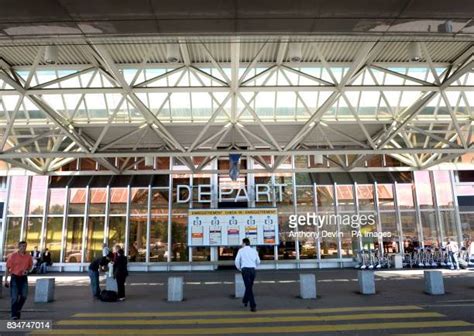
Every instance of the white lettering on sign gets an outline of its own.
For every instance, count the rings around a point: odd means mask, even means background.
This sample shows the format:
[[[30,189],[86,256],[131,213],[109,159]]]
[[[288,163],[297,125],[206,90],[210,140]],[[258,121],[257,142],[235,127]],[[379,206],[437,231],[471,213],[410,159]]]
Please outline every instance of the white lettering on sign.
[[[266,184],[256,184],[253,190],[249,190],[244,186],[235,187],[227,186],[220,186],[217,191],[218,192],[217,196],[218,202],[247,202],[251,201],[250,195],[255,195],[255,202],[271,202],[274,198],[278,202],[283,202],[284,189],[287,184],[274,184],[273,186]],[[211,203],[212,186],[209,184],[204,184],[193,187],[198,192],[197,199],[197,203]],[[190,202],[193,188],[187,185],[177,185],[177,190],[176,203],[186,203]]]
[[[271,194],[270,186],[268,185],[256,185],[256,202],[271,202],[271,197],[270,192]],[[266,195],[266,200],[261,201],[260,198],[261,195]],[[263,191],[259,189],[264,189]]]
[[[198,190],[198,202],[201,203],[211,203],[211,185],[199,185]],[[207,198],[203,200],[203,196],[207,196]],[[203,189],[206,189],[207,187],[208,191],[204,191]]]
[[[248,194],[246,188],[240,188],[237,193],[237,195],[235,199],[236,202],[248,202],[249,200]],[[244,195],[241,195],[242,194]]]
[[[283,198],[283,187],[287,186],[285,185],[287,184],[275,184],[275,187],[278,188],[279,192],[278,191],[279,198],[279,202],[282,202]]]
[[[177,185],[177,203],[186,203],[190,201],[191,196],[192,192],[191,191],[191,187],[186,185]],[[184,192],[182,196],[182,190],[185,189],[187,190],[187,198],[183,199],[180,198],[186,194]]]
[[[234,189],[226,187],[222,187],[220,188],[219,189],[219,202],[223,202],[223,201],[227,202],[228,201],[232,201],[232,198],[225,197],[223,196],[228,196],[232,195]]]

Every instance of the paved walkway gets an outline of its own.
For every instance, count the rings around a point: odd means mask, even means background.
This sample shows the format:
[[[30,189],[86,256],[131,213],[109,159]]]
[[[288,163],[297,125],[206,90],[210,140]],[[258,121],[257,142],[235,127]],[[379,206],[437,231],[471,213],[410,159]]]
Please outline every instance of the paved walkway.
[[[472,335],[474,331],[474,325],[465,321],[451,319],[445,315],[422,307],[421,306],[379,306],[301,309],[263,310],[253,314],[246,311],[189,311],[168,313],[158,312],[96,313],[83,313],[75,314],[69,318],[57,321],[57,329],[46,334],[63,335],[192,335],[267,334],[295,333],[302,334],[317,334],[325,335],[336,332],[340,335],[358,335],[404,333],[410,335],[416,332],[428,332],[439,329],[449,329],[463,332],[467,335]],[[40,332],[32,334],[45,334]]]
[[[262,271],[258,273],[255,288],[258,312],[253,314],[241,305],[240,300],[233,298],[235,271],[179,273],[135,273],[130,276],[127,287],[127,301],[107,304],[92,299],[85,274],[50,274],[46,276],[55,276],[57,284],[54,302],[45,304],[33,304],[34,289],[30,287],[30,295],[22,317],[26,319],[54,320],[54,330],[39,334],[70,335],[207,335],[253,334],[260,335],[281,334],[320,335],[474,335],[474,271],[444,271],[446,296],[430,296],[423,293],[422,271],[413,270],[401,271],[380,271],[376,273],[377,294],[369,296],[358,295],[357,271],[346,270],[308,270]],[[317,274],[318,300],[303,300],[299,298],[298,276],[300,272]],[[184,302],[170,303],[166,302],[166,282],[169,275],[185,276],[185,298]],[[9,297],[0,299],[0,319],[8,318]],[[29,284],[34,283],[36,277],[32,276]]]

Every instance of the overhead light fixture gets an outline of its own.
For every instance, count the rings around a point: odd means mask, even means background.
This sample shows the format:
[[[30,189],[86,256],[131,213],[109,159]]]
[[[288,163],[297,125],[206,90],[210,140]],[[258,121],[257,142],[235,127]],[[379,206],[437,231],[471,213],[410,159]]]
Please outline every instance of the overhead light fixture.
[[[290,43],[289,46],[288,52],[289,60],[294,63],[301,62],[302,58],[302,44],[300,43]]]
[[[179,62],[179,58],[180,54],[179,49],[179,45],[175,43],[173,44],[167,44],[166,49],[166,60],[170,63],[175,63]]]
[[[50,64],[56,64],[58,60],[58,47],[55,45],[50,45],[46,47],[44,55],[44,59],[45,63]]]
[[[422,59],[422,56],[420,44],[419,42],[410,42],[408,45],[408,57],[410,61],[418,62],[419,61]]]
[[[145,163],[144,161],[145,166],[153,166],[154,162],[154,157],[148,156],[145,157]]]
[[[453,33],[453,25],[452,20],[448,20],[443,23],[439,25],[438,26],[438,32],[443,33]]]
[[[314,154],[314,163],[318,165],[322,165],[324,162],[324,158],[322,154]]]

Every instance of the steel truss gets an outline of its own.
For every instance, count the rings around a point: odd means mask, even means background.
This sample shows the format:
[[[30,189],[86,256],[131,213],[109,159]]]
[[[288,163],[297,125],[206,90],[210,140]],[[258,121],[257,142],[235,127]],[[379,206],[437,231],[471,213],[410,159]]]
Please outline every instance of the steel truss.
[[[207,59],[205,63],[192,60],[186,39],[178,39],[181,61],[177,64],[154,64],[149,62],[156,46],[149,45],[140,64],[123,66],[115,60],[106,46],[89,42],[79,47],[91,64],[71,67],[67,74],[62,73],[68,66],[46,66],[41,63],[45,46],[38,47],[33,64],[28,67],[15,67],[0,59],[0,110],[5,115],[0,121],[2,131],[0,159],[14,167],[20,167],[38,174],[51,174],[76,158],[91,158],[110,174],[125,173],[146,157],[173,157],[194,173],[202,172],[213,160],[231,153],[239,153],[251,157],[262,165],[265,171],[275,172],[288,156],[321,154],[344,171],[361,169],[375,155],[391,156],[408,169],[425,169],[444,162],[456,162],[462,155],[473,151],[474,44],[472,43],[450,63],[443,66],[434,63],[426,44],[421,42],[423,62],[405,64],[406,73],[394,70],[394,66],[374,61],[387,45],[376,41],[360,43],[351,63],[330,63],[324,54],[313,45],[308,45],[318,60],[296,64],[286,61],[289,44],[288,38],[281,38],[273,63],[262,59],[270,45],[264,42],[250,60],[242,60],[242,44],[237,37],[230,42],[231,62],[220,62],[205,42],[198,46]],[[203,94],[209,98],[210,114],[204,117],[192,114],[181,119],[172,115],[173,95],[182,94]],[[366,92],[377,92],[376,110],[370,116],[362,113],[361,99]],[[266,92],[273,93],[274,98],[272,115],[262,114],[255,102]],[[283,116],[276,114],[283,93],[294,98],[295,111]],[[93,116],[93,109],[87,107],[91,94],[104,100],[106,116]],[[64,104],[64,109],[55,108],[48,99],[52,95],[59,95]],[[419,94],[409,104],[402,105],[402,93]],[[54,71],[57,76],[46,81],[40,77],[45,70]],[[191,141],[180,134],[184,126],[193,131]],[[410,74],[412,69],[426,68],[423,78]],[[351,126],[360,136],[346,132],[341,126]],[[74,108],[66,108],[68,98],[75,96]],[[147,69],[162,69],[154,76],[145,75]],[[153,107],[153,95],[160,95],[159,107]],[[16,99],[13,109],[6,106],[6,99]],[[317,104],[308,103],[307,95],[317,97]],[[267,155],[275,156],[271,165],[262,158]],[[393,103],[393,91],[400,92],[397,104]],[[319,75],[306,70],[311,67],[320,69]],[[198,165],[193,162],[194,157],[204,157]],[[114,95],[115,102],[111,104],[110,95]],[[38,110],[42,117],[33,116]],[[131,79],[128,73],[129,69],[133,69]]]

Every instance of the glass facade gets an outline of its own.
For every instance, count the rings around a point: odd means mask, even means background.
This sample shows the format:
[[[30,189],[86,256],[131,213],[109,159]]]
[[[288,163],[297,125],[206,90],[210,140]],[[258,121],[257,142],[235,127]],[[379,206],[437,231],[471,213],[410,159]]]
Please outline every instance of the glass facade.
[[[226,247],[190,248],[187,244],[188,210],[192,208],[226,208],[277,207],[279,219],[279,245],[257,247],[264,265],[291,265],[297,262],[315,264],[329,262],[350,263],[360,249],[381,249],[388,254],[409,252],[417,247],[440,247],[448,237],[464,244],[474,238],[474,182],[459,181],[457,171],[425,171],[410,173],[408,178],[393,178],[391,182],[380,174],[369,179],[361,175],[347,175],[308,173],[297,171],[299,161],[290,160],[286,163],[289,172],[270,174],[245,173],[236,181],[232,181],[224,174],[201,174],[138,175],[100,178],[89,176],[71,177],[58,183],[58,177],[36,176],[10,176],[2,192],[6,203],[2,225],[2,253],[3,259],[16,248],[16,243],[24,238],[30,247],[49,248],[54,263],[61,265],[85,265],[101,254],[102,244],[123,246],[132,265],[144,265],[149,271],[160,265],[211,265],[215,266],[228,264],[235,254],[235,249]],[[255,191],[249,192],[248,201],[234,202],[230,200],[237,195],[235,190],[224,195],[219,194],[220,188],[246,188],[253,191],[256,185],[269,189],[271,197],[261,197],[257,201]],[[290,218],[312,213],[328,218],[323,230],[332,234],[320,235],[321,227],[308,225],[290,226]],[[374,225],[352,227],[332,218],[355,215],[374,218]],[[173,161],[169,169],[179,167],[179,163]],[[387,232],[391,235],[378,235]]]
[[[0,77],[0,122],[4,130],[1,169],[0,184],[0,252],[3,258],[15,249],[17,240],[27,240],[30,247],[50,248],[55,264],[83,266],[100,254],[102,244],[123,246],[134,269],[149,270],[208,265],[230,265],[237,249],[225,246],[193,248],[188,246],[188,209],[225,208],[276,208],[279,220],[278,245],[258,247],[265,267],[351,261],[361,249],[377,249],[396,254],[421,246],[440,246],[448,238],[464,241],[473,238],[474,197],[472,123],[474,75],[468,66],[452,71],[457,59],[470,47],[471,41],[437,37],[423,49],[423,62],[408,62],[401,51],[408,42],[390,35],[373,46],[362,41],[296,36],[282,44],[279,38],[248,37],[235,41],[227,38],[177,41],[138,40],[133,43],[119,37],[100,45],[113,70],[113,78],[81,53],[73,41],[61,41],[58,64],[52,66],[41,63],[43,48],[28,40],[24,46],[5,42],[12,76],[24,90]],[[166,61],[165,49],[178,42],[183,52],[189,43],[189,57],[178,57],[182,67]],[[290,225],[295,216],[313,213],[325,218],[324,229],[316,225]],[[228,153],[242,151],[239,179],[230,179]],[[373,224],[353,227],[340,219],[355,217],[373,220]],[[289,62],[293,43],[304,49],[302,62]],[[241,189],[248,190],[248,200],[233,201]],[[255,186],[262,185],[265,192],[258,194]]]

